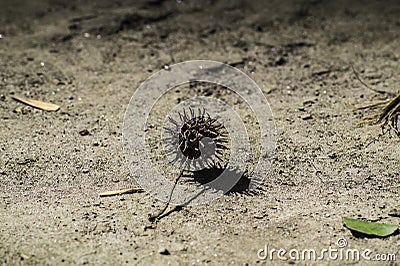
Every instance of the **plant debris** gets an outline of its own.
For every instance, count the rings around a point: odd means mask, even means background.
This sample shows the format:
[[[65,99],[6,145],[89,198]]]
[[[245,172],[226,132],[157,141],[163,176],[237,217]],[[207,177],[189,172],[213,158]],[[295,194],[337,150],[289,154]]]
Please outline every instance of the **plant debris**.
[[[353,231],[364,234],[369,235],[384,237],[388,236],[392,234],[398,230],[398,226],[394,224],[387,224],[372,222],[365,221],[357,219],[347,218],[343,218],[343,222],[346,227]]]
[[[399,122],[400,114],[400,94],[392,100],[381,112],[379,115],[375,115],[371,117],[368,117],[364,120],[368,122],[368,123],[377,125],[380,124],[384,129],[387,125],[388,126],[395,132],[398,137],[400,137],[400,131],[398,126]]]
[[[25,98],[24,97],[12,96],[13,99],[19,102],[23,103],[32,107],[47,111],[56,111],[60,109],[60,106],[58,105],[46,102],[44,102],[37,100]]]
[[[355,76],[357,80],[367,88],[377,93],[382,94],[390,94],[388,95],[393,96],[395,95],[394,93],[382,90],[380,90],[373,88],[370,86],[360,78],[353,65],[351,65],[351,67]]]
[[[395,93],[381,90],[378,90],[371,87],[361,79],[352,65],[351,66],[354,74],[358,81],[366,87],[371,90],[377,93],[382,94],[386,94],[390,96],[397,96],[392,100],[390,100],[376,103],[365,106],[357,107],[356,110],[368,109],[377,107],[389,102],[378,115],[375,115],[365,118],[364,121],[369,124],[376,125],[380,124],[383,130],[387,126],[394,131],[396,135],[400,137],[400,132],[398,126],[400,115],[400,94],[396,95]]]
[[[125,194],[140,193],[144,191],[142,188],[128,188],[130,189],[126,189],[110,191],[99,193],[100,198],[101,197],[104,197],[120,195]]]

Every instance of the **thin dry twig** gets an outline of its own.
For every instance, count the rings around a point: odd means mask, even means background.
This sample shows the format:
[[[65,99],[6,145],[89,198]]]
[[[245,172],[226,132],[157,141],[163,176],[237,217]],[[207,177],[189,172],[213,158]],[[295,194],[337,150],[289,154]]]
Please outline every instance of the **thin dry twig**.
[[[398,128],[398,122],[400,118],[400,93],[398,96],[394,93],[386,91],[378,90],[373,88],[366,83],[360,78],[353,65],[351,65],[354,74],[360,83],[362,83],[364,86],[373,91],[381,94],[385,94],[393,96],[396,96],[394,99],[389,102],[379,115],[376,115],[364,118],[364,122],[371,124],[381,124],[382,130],[388,125],[396,134],[396,135],[400,137],[400,132]],[[383,101],[385,102],[380,102],[372,104],[366,106],[356,107],[357,111],[358,110],[373,108],[377,107],[387,102],[388,101]]]
[[[369,89],[377,93],[382,94],[387,94],[394,97],[395,93],[382,90],[380,90],[373,88],[370,86],[360,78],[353,65],[351,63],[351,67],[355,76],[359,82]]]
[[[114,196],[119,195],[126,194],[139,193],[145,191],[141,188],[128,188],[130,189],[126,189],[110,191],[99,193],[99,196],[102,197]]]
[[[357,105],[355,106],[355,110],[359,110],[370,109],[378,107],[388,103],[391,100],[389,99],[387,100],[381,101],[379,102],[371,103],[367,105]]]
[[[183,175],[183,171],[182,169],[180,173],[177,177],[174,182],[174,184],[169,196],[169,198],[164,208],[158,213],[154,215],[150,215],[149,217],[149,221],[151,222],[155,222],[164,214],[168,207],[170,203],[172,196],[174,190],[179,180],[182,176]]]

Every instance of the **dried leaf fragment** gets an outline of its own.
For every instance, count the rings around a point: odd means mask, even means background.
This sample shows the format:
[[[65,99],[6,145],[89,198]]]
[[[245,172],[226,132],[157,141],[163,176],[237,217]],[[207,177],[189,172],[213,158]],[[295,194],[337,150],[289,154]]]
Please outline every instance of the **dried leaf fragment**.
[[[44,102],[37,100],[25,98],[24,97],[12,96],[13,99],[19,102],[23,103],[32,107],[47,111],[56,111],[60,109],[60,106],[58,105],[46,102]]]

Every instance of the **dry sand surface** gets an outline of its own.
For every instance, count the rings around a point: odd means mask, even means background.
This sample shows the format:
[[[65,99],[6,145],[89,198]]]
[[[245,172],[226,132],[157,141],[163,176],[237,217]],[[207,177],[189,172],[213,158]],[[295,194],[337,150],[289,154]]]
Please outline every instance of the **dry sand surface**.
[[[264,247],[289,250],[335,248],[338,238],[346,238],[349,248],[397,254],[397,260],[389,262],[368,262],[372,264],[400,265],[400,235],[396,234],[385,238],[369,238],[354,235],[342,225],[342,216],[398,224],[399,197],[400,139],[391,131],[376,139],[382,130],[379,126],[359,125],[361,119],[380,110],[356,110],[355,107],[389,99],[400,90],[400,1],[324,1],[314,0],[288,1],[200,1],[188,0],[178,3],[173,0],[128,1],[0,0],[0,8],[0,214],[0,262],[6,265],[56,265],[65,264],[122,265],[209,264],[213,265],[296,264],[316,264],[312,261],[263,260],[256,255]],[[165,204],[145,192],[100,198],[98,193],[136,186],[126,164],[122,146],[122,128],[126,107],[139,84],[166,65],[194,59],[210,59],[234,65],[246,73],[260,86],[274,114],[277,133],[276,156],[264,182],[254,194],[240,191],[226,195],[209,204],[189,207],[171,212],[157,223],[149,223],[148,215],[161,210]],[[13,100],[14,95],[55,103],[62,107],[56,112],[47,112],[27,106]],[[355,77],[350,65],[355,67],[362,79],[371,86],[389,92],[383,95],[366,88]],[[325,259],[318,264],[353,264],[358,262]],[[173,102],[179,96],[171,94],[169,99]]]

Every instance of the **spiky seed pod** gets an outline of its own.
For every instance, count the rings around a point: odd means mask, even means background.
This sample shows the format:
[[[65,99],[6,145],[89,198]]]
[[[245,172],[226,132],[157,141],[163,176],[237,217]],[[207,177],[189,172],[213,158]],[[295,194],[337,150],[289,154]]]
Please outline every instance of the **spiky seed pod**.
[[[203,112],[199,109],[197,115],[190,107],[189,112],[183,111],[183,113],[179,113],[180,119],[178,123],[170,117],[170,121],[175,124],[175,129],[167,129],[167,132],[178,135],[171,136],[170,140],[176,139],[178,143],[172,143],[172,147],[179,150],[179,151],[172,149],[170,153],[177,153],[174,162],[179,160],[181,165],[185,163],[189,165],[196,160],[199,159],[201,160],[196,162],[201,166],[213,166],[218,165],[222,160],[222,156],[225,150],[227,150],[227,132],[223,124],[219,122],[217,118],[212,118],[203,108]]]

